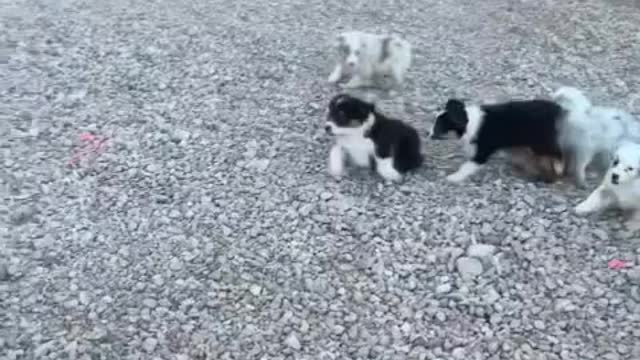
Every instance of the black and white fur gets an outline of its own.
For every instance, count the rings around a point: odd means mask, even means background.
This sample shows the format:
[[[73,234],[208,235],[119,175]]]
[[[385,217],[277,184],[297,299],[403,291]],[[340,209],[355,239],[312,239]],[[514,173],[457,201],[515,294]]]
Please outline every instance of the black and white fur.
[[[616,208],[632,212],[631,216],[627,224],[628,228],[633,231],[640,231],[640,143],[630,142],[623,142],[613,153],[613,159],[609,168],[600,186],[592,192],[588,198],[578,205],[575,209],[576,213],[583,215],[612,208]]]
[[[417,168],[423,163],[423,157],[420,150],[420,141],[418,133],[414,128],[398,120],[388,118],[376,111],[374,104],[366,102],[350,95],[340,94],[331,99],[329,106],[325,131],[335,136],[335,143],[330,151],[329,162],[329,171],[332,176],[340,179],[345,173],[345,166],[347,159],[358,166],[374,168],[380,176],[389,181],[399,181],[406,172]]]
[[[395,35],[384,35],[372,34],[359,31],[348,31],[337,35],[334,46],[338,52],[339,59],[334,69],[328,78],[328,83],[336,83],[346,76],[350,76],[349,82],[340,85],[344,88],[371,87],[375,85],[377,78],[383,77],[392,81],[386,87],[390,89],[398,89],[403,82],[407,71],[411,64],[412,50],[411,45],[405,40]]]
[[[586,168],[596,159],[600,159],[601,169],[605,171],[610,166],[608,162],[616,148],[625,140],[640,142],[640,123],[629,113],[612,107],[594,106],[582,91],[574,87],[560,87],[551,97],[565,109],[567,113],[566,123],[563,128],[560,141],[565,153],[570,155],[567,160],[568,170],[575,176],[577,184],[583,187],[586,183]]]
[[[536,155],[547,156],[559,160],[557,166],[562,167],[562,152],[558,142],[558,133],[559,125],[565,115],[565,111],[553,101],[541,100],[513,101],[503,103],[487,105],[465,105],[462,101],[455,99],[449,99],[443,112],[438,115],[431,131],[431,138],[440,139],[449,132],[454,132],[461,141],[468,159],[456,172],[448,176],[447,180],[454,182],[462,182],[482,168],[482,167],[496,151],[527,147]]]

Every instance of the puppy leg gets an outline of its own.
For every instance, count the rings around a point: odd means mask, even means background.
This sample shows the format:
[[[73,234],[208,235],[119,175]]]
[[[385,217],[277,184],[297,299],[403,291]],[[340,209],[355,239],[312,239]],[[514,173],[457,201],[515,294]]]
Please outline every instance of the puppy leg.
[[[633,232],[638,231],[640,231],[640,210],[635,210],[626,224],[628,229]]]
[[[393,160],[392,156],[387,158],[382,159],[376,158],[376,169],[380,176],[387,180],[392,181],[399,181],[402,179],[402,175],[394,168],[393,164]]]
[[[611,198],[606,196],[604,192],[604,187],[601,185],[589,195],[589,197],[581,203],[575,207],[575,212],[580,215],[596,212],[604,209],[611,204]]]
[[[348,89],[362,87],[367,87],[373,85],[373,69],[371,64],[368,64],[365,60],[365,62],[359,64],[355,70],[353,76],[347,83],[342,85],[342,88]]]
[[[334,145],[330,150],[329,163],[329,171],[332,176],[338,179],[343,176],[344,172],[345,162],[345,154],[342,148],[338,145]]]
[[[391,69],[391,77],[392,79],[391,90],[399,90],[404,81],[404,69],[398,65],[394,65]]]
[[[447,175],[447,180],[455,183],[459,183],[465,180],[469,177],[477,172],[481,168],[481,164],[479,164],[473,161],[467,161],[454,173],[448,176]]]
[[[576,185],[579,187],[586,187],[586,170],[591,160],[591,156],[584,154],[577,154],[575,158],[574,168]]]
[[[332,84],[338,82],[342,76],[342,64],[338,63],[340,64],[337,64],[332,73],[330,74],[328,78],[328,82]]]
[[[496,150],[492,147],[481,146],[480,144],[475,146],[475,153],[472,159],[462,164],[462,166],[454,173],[448,176],[447,179],[449,182],[459,183],[465,180],[469,177],[474,174],[481,169],[484,164],[488,161],[490,157]]]

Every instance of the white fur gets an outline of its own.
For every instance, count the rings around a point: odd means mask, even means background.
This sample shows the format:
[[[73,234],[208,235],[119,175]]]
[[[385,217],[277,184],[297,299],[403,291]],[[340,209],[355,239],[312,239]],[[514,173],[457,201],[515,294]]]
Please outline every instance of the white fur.
[[[468,121],[465,132],[461,138],[463,148],[467,156],[470,157],[474,155],[476,151],[476,146],[472,143],[476,136],[482,124],[484,116],[484,113],[479,106],[472,105],[464,107],[467,115]]]
[[[393,156],[386,158],[380,158],[375,155],[375,143],[369,138],[364,136],[373,124],[374,118],[372,114],[367,121],[360,127],[348,128],[339,127],[331,122],[327,122],[327,126],[331,127],[331,133],[336,136],[336,142],[331,149],[329,157],[329,171],[332,176],[339,179],[344,175],[347,157],[355,165],[361,167],[366,167],[370,166],[370,159],[373,158],[376,163],[376,169],[379,175],[385,179],[391,181],[398,181],[402,179],[402,175],[393,167]]]
[[[472,161],[468,161],[463,163],[461,167],[454,173],[448,176],[447,179],[448,181],[458,183],[463,181],[480,170],[482,166]]]
[[[402,179],[402,175],[393,167],[393,158],[390,157],[385,159],[380,159],[376,158],[376,167],[377,171],[381,176],[387,180],[392,181],[399,181]]]
[[[573,87],[561,87],[553,95],[553,99],[568,111],[567,117],[560,131],[560,143],[567,153],[572,154],[569,170],[574,174],[579,185],[586,185],[586,168],[597,156],[601,158],[608,158],[618,145],[626,139],[640,141],[640,123],[627,112],[610,107],[596,106],[592,105],[588,98],[579,90]]]
[[[624,142],[614,153],[614,160],[611,166],[608,170],[602,182],[598,188],[590,194],[590,196],[575,208],[576,213],[581,215],[600,211],[610,208],[617,208],[632,212],[631,217],[627,224],[632,231],[640,230],[640,143]],[[618,178],[617,184],[612,181],[614,173]]]
[[[334,69],[328,78],[328,83],[335,83],[348,74],[352,78],[341,87],[350,88],[373,86],[375,77],[388,76],[393,82],[391,88],[398,87],[403,83],[406,72],[411,65],[412,57],[412,47],[406,40],[394,35],[387,35],[371,34],[359,31],[351,31],[338,34],[334,47],[340,52],[340,58]],[[384,40],[390,38],[389,47],[389,56],[381,62]]]
[[[476,146],[472,144],[483,122],[484,114],[479,106],[472,105],[464,107],[467,114],[468,121],[465,132],[460,140],[466,156],[470,158],[474,156],[476,151]],[[461,165],[461,167],[454,173],[448,176],[446,180],[458,183],[463,181],[481,169],[483,166],[472,161],[467,161]]]

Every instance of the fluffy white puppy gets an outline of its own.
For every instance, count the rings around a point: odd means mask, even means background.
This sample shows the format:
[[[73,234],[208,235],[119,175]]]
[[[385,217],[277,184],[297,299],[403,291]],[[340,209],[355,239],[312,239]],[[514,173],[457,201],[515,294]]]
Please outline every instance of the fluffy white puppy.
[[[395,35],[384,35],[372,34],[359,31],[349,31],[337,35],[334,45],[339,54],[339,59],[333,71],[328,78],[328,83],[336,83],[346,76],[350,77],[349,81],[341,86],[344,88],[373,87],[379,77],[392,80],[386,82],[389,89],[397,88],[403,83],[406,72],[411,64],[412,49],[408,42]]]
[[[589,197],[575,208],[576,213],[581,214],[586,214],[607,209],[613,207],[632,212],[631,217],[627,224],[630,230],[635,231],[640,230],[640,144],[631,142],[623,142],[614,153],[613,160],[602,183],[596,190],[591,193]]]
[[[559,132],[560,136],[560,144],[567,157],[567,172],[573,174],[578,185],[584,186],[586,182],[586,169],[596,157],[601,159],[601,169],[605,170],[609,166],[608,162],[613,152],[621,142],[625,140],[640,141],[640,123],[630,114],[624,111],[610,107],[594,106],[583,92],[574,87],[560,87],[552,96],[553,100],[567,111],[566,118]]]

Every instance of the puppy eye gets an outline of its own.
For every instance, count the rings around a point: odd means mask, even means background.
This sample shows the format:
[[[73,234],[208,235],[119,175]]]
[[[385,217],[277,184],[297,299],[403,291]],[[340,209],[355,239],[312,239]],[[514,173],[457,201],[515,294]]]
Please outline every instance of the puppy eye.
[[[632,171],[633,169],[633,167],[628,167],[627,166],[626,171]]]
[[[613,164],[611,165],[616,166],[619,164],[619,160],[618,159],[614,159]]]

